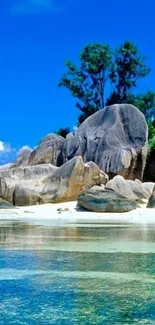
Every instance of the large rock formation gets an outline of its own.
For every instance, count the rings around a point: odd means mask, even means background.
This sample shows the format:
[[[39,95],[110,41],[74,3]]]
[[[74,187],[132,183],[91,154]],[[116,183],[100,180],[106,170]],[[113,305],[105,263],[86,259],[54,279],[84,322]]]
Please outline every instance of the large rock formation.
[[[135,200],[130,200],[115,192],[110,190],[107,190],[102,187],[95,186],[89,190],[81,193],[78,197],[78,205],[90,211],[97,212],[118,212],[116,213],[123,212],[127,212],[134,209],[138,207],[138,205]]]
[[[134,106],[126,104],[119,105],[114,105],[106,107],[91,116],[84,121],[74,134],[70,133],[66,139],[62,149],[58,160],[58,164],[61,165],[75,156],[82,156],[84,162],[93,161],[98,165],[100,169],[104,171],[111,177],[118,174],[130,179],[142,179],[147,155],[147,139],[148,133],[147,126],[144,115]]]
[[[29,159],[29,165],[34,165],[48,163],[52,164],[56,166],[57,164],[57,160],[63,145],[65,140],[64,139],[64,138],[56,134],[50,133],[52,134],[49,134],[42,139],[39,144],[32,152]]]
[[[35,183],[27,183],[27,184],[19,182],[15,185],[12,197],[13,203],[13,205],[18,206],[29,206],[42,204],[46,203],[41,197],[42,184],[40,183],[38,187]]]
[[[8,164],[1,165],[0,168],[0,172],[3,170],[7,170],[11,168],[13,165],[13,163],[6,163]]]
[[[145,199],[149,199],[149,198],[153,192],[153,191],[155,187],[155,183],[149,183],[151,182],[145,183],[143,183],[139,180],[134,180],[136,181],[130,180],[125,180],[122,176],[118,175],[116,176],[106,184],[106,189],[110,189],[115,191],[117,193],[127,198],[132,200]]]
[[[5,200],[16,205],[27,205],[44,203],[49,202],[59,202],[72,200],[76,200],[79,193],[88,189],[96,185],[106,184],[108,180],[107,173],[111,178],[119,174],[125,178],[132,179],[141,179],[143,175],[147,154],[147,126],[144,115],[134,106],[125,104],[108,106],[86,119],[80,127],[74,133],[70,133],[65,139],[56,134],[49,134],[41,140],[38,146],[31,153],[31,149],[25,148],[20,152],[15,163],[10,165],[0,167],[0,197]],[[116,178],[112,183],[108,183],[107,188],[115,189],[115,194],[122,194],[126,193],[126,198],[134,199],[137,198],[148,198],[152,192],[154,184],[143,185],[136,180],[136,182],[124,183],[123,178]]]
[[[108,177],[105,173],[100,171],[98,167],[95,163],[91,162],[84,164],[81,157],[75,157],[67,162],[62,166],[55,171],[52,175],[46,182],[42,192],[42,196],[46,202],[55,202],[53,203],[59,202],[76,200],[79,193],[87,189],[88,189],[97,184],[98,185],[104,184],[108,181]]]
[[[80,192],[89,188],[97,184],[97,185],[106,184],[108,177],[104,172],[100,171],[98,167],[95,163],[91,162],[84,164],[81,157],[75,157],[59,168],[49,164],[23,167],[18,168],[4,169],[0,171],[0,197],[17,206],[21,206],[32,205],[50,202],[58,202],[76,200]]]
[[[20,166],[24,167],[27,166],[29,161],[30,155],[32,151],[32,149],[27,146],[24,146],[19,152],[17,156],[17,158],[15,162],[12,167],[12,168],[17,167],[22,167]]]
[[[0,197],[5,200],[11,203],[14,203],[13,197],[14,189],[15,191],[15,186],[20,184],[20,186],[28,189],[31,188],[36,187],[36,188],[42,185],[46,177],[51,175],[51,174],[58,168],[54,166],[49,164],[45,164],[43,165],[31,166],[23,167],[19,167],[8,169],[4,169],[0,170]],[[22,196],[21,194],[20,197]],[[20,204],[23,205],[25,204]]]
[[[0,177],[10,180],[10,181],[13,180],[17,182],[18,181],[33,181],[34,179],[38,180],[43,179],[48,176],[52,174],[57,168],[57,167],[50,164],[43,164],[41,165],[31,166],[12,168],[8,169],[4,169],[0,170]]]

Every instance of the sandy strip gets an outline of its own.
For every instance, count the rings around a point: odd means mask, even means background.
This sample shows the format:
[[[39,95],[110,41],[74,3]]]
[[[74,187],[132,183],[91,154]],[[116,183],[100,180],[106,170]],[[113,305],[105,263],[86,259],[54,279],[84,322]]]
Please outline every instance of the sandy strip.
[[[72,202],[68,202],[57,204],[48,204],[37,206],[26,207],[22,207],[10,210],[0,210],[0,220],[7,220],[36,221],[42,220],[61,223],[76,224],[124,224],[128,223],[141,224],[155,224],[155,209],[138,208],[138,209],[129,212],[123,213],[97,213],[85,211],[82,211],[76,208],[77,202],[76,201]],[[58,212],[57,209],[69,209],[68,211],[64,211]]]

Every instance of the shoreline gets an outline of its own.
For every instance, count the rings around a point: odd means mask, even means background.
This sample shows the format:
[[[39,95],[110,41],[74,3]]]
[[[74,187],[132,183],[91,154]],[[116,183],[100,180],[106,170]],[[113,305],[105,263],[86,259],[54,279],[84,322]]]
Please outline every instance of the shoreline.
[[[155,224],[155,210],[142,207],[129,212],[117,213],[108,213],[90,212],[86,210],[81,210],[76,208],[77,202],[73,201],[74,202],[69,202],[53,204],[52,203],[43,205],[32,206],[24,207],[18,207],[10,210],[4,209],[0,209],[0,221],[11,221],[32,222],[43,223],[48,221],[49,222],[57,224],[75,225],[87,225],[91,224],[96,225],[117,224],[121,225],[122,224],[135,224],[140,225]],[[63,209],[60,213],[57,209]],[[66,212],[65,209],[69,209]]]

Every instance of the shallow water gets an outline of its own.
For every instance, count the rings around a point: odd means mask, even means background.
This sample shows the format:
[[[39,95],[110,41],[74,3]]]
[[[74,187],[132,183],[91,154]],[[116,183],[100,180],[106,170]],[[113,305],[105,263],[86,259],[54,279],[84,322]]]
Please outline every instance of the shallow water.
[[[26,223],[10,222],[5,223],[1,221],[0,226],[0,325],[22,324],[27,325],[39,324],[76,325],[89,325],[94,324],[98,325],[133,324],[155,324],[155,228],[151,226],[137,226],[107,225],[103,227],[94,225],[73,227],[68,225],[63,227],[51,225],[35,225]]]

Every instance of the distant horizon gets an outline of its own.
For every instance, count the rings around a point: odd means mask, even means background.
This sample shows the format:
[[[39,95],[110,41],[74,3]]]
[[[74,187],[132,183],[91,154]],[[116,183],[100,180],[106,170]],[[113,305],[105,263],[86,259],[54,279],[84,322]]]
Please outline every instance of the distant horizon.
[[[58,87],[58,83],[65,70],[64,60],[69,59],[74,63],[78,65],[78,56],[83,47],[89,43],[105,43],[114,48],[120,46],[125,40],[131,40],[138,48],[143,56],[147,57],[147,64],[152,70],[150,75],[140,82],[139,91],[155,90],[154,80],[155,72],[155,45],[153,41],[154,33],[154,13],[155,5],[152,0],[148,0],[145,4],[131,0],[129,5],[122,0],[115,1],[91,0],[74,0],[74,2],[70,0],[8,0],[7,3],[0,4],[1,26],[0,39],[1,43],[0,64],[0,95],[1,115],[0,150],[0,164],[4,164],[14,160],[18,151],[24,146],[34,148],[43,136],[49,133],[55,132],[62,127],[68,127],[72,128],[76,125],[78,116],[80,112],[75,105],[75,100],[67,90]]]

